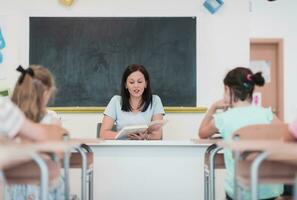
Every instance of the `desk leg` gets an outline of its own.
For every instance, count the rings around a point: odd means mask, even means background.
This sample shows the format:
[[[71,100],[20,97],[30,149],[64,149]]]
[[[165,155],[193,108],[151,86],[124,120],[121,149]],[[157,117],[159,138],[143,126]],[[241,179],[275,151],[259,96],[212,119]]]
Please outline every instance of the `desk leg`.
[[[210,165],[209,173],[210,171],[209,176],[209,182],[210,188],[209,186],[210,192],[210,200],[214,200],[216,199],[215,196],[215,160],[217,153],[223,149],[222,147],[219,147],[215,148],[215,149],[211,151],[210,156],[210,160],[209,167]]]
[[[204,200],[209,200],[209,170],[207,166],[204,166]]]
[[[86,186],[87,182],[86,180],[87,168],[87,158],[86,154],[82,148],[78,147],[75,149],[81,154],[82,160],[82,176],[81,174],[82,179],[81,188],[82,186],[81,190],[82,190],[81,196],[81,200],[87,200],[86,196],[87,192]]]
[[[217,149],[217,145],[214,144],[210,146],[206,149],[204,156],[204,174],[204,200],[210,200],[210,169],[210,155],[211,151],[213,151],[216,147]],[[209,156],[206,156],[207,155]]]
[[[69,176],[70,160],[71,153],[66,151],[64,154],[63,167],[64,165],[64,174],[65,193],[64,197],[65,195],[65,200],[71,199],[70,198],[70,189]]]
[[[89,196],[88,196],[89,198],[87,199],[92,200],[93,200],[93,182],[94,184],[93,179],[93,168],[91,168],[90,170],[89,168],[88,175],[88,185],[89,183],[88,187],[89,191]]]

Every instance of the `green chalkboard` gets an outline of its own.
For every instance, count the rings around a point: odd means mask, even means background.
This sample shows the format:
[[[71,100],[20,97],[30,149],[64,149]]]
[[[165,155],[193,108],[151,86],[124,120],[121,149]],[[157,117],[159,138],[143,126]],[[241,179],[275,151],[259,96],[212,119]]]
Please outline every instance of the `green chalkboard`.
[[[165,106],[196,106],[196,18],[190,17],[30,17],[30,64],[40,64],[48,68],[54,75],[57,83],[58,91],[52,106],[59,107],[81,107],[106,106],[112,96],[120,93],[120,83],[122,74],[127,65],[135,63],[144,65],[149,71],[153,93],[160,96]]]

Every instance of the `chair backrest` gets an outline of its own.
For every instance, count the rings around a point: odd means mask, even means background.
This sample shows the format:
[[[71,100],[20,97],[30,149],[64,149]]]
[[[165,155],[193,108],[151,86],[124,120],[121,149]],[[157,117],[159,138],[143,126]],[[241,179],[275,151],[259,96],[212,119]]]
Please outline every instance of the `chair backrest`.
[[[31,184],[36,185],[40,184],[40,180],[41,174],[39,167],[36,164],[36,162],[31,160],[27,162],[18,164],[19,165],[12,166],[8,168],[3,171],[5,175],[6,181],[10,184]],[[53,161],[51,158],[47,157],[43,157],[43,159],[46,163],[49,175],[49,180],[51,185],[52,184],[59,178],[60,174],[61,165],[59,161]]]
[[[100,138],[100,131],[102,123],[100,122],[98,123],[97,124],[97,138]],[[114,131],[118,131],[116,129],[116,125],[114,124],[111,130]]]
[[[286,131],[287,133],[288,131],[288,126],[285,124],[279,123],[281,124],[268,124],[254,125],[250,125],[243,127],[239,129],[233,133],[233,138],[238,137],[242,140],[280,140]]]

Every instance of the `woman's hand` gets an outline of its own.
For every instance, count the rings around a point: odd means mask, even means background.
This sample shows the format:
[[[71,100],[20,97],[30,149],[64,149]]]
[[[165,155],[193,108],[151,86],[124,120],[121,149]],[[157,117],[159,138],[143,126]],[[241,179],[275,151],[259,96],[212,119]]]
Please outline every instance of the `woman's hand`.
[[[128,138],[131,140],[142,140],[146,139],[146,132],[142,132],[144,133],[132,133],[128,135]]]
[[[153,132],[158,131],[162,129],[163,124],[155,124],[151,126],[147,129],[147,132],[148,134]]]

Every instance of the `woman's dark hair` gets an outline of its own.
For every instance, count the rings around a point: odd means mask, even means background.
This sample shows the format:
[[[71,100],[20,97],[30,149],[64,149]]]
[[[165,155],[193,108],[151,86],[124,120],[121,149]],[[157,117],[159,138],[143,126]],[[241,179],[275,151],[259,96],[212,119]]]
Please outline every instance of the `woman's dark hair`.
[[[146,83],[146,87],[142,95],[142,101],[140,107],[142,112],[145,112],[151,103],[151,107],[152,105],[152,91],[151,91],[149,75],[147,71],[144,67],[144,66],[137,64],[132,64],[128,66],[127,67],[122,76],[121,87],[122,107],[121,109],[124,111],[132,111],[132,108],[129,101],[130,97],[130,94],[127,88],[126,87],[126,83],[128,76],[132,73],[137,71],[141,72],[144,76]]]
[[[254,74],[253,73],[250,69],[242,67],[237,67],[227,73],[226,77],[224,79],[224,85],[230,88],[230,101],[232,101],[236,102],[239,100],[243,101],[247,99],[252,102],[252,97],[255,86],[255,85],[259,86],[263,86],[265,83],[265,81],[262,75],[262,72],[258,72]]]

